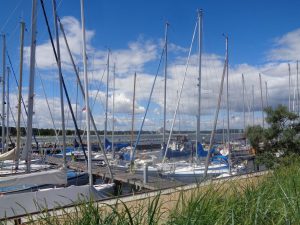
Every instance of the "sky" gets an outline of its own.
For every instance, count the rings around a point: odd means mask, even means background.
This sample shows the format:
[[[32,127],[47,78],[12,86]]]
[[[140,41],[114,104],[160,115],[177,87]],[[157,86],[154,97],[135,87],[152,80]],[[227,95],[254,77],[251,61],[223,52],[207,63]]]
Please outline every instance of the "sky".
[[[229,38],[229,94],[230,124],[231,128],[244,128],[244,107],[246,125],[262,124],[259,72],[262,76],[263,105],[275,106],[279,104],[290,105],[291,110],[298,111],[296,62],[300,53],[300,23],[298,11],[300,2],[295,0],[245,0],[241,1],[235,0],[222,1],[212,0],[195,1],[169,0],[160,1],[156,0],[85,0],[85,9],[90,102],[98,129],[103,131],[107,81],[107,53],[110,48],[109,88],[108,103],[109,130],[112,129],[112,121],[114,116],[115,130],[131,130],[133,86],[134,73],[137,72],[137,82],[135,108],[135,130],[139,129],[146,110],[147,104],[156,73],[158,74],[145,123],[144,130],[158,130],[163,125],[163,100],[164,68],[167,64],[167,129],[171,127],[177,102],[180,95],[180,103],[175,122],[175,129],[194,130],[197,112],[198,54],[198,32],[192,43],[192,38],[197,20],[197,9],[203,9],[203,45],[201,92],[201,130],[208,130],[212,128],[213,117],[216,109],[225,55],[225,40],[223,34],[227,34]],[[61,128],[61,123],[58,76],[58,71],[54,58],[40,2],[38,1],[37,34],[34,119],[34,127]],[[12,61],[12,69],[19,80],[20,20],[24,21],[26,25],[24,55],[23,96],[26,102],[28,90],[31,29],[31,12],[32,2],[28,0],[1,0],[0,27],[1,33],[6,35],[7,45],[6,66],[11,66],[8,61],[8,54]],[[57,0],[57,13],[63,24],[71,50],[83,82],[82,49],[80,0]],[[84,103],[81,95],[77,88],[75,76],[64,41],[60,32],[60,48],[63,73],[74,111],[77,107],[77,121],[84,130]],[[12,114],[16,118],[17,88],[13,75],[10,79],[10,99]],[[170,23],[168,31],[168,60],[166,65],[164,58],[158,67],[164,44],[165,22]],[[217,127],[222,128],[226,123],[225,87]],[[55,38],[51,0],[44,0],[51,31]],[[64,106],[68,129],[74,128],[67,105]],[[242,95],[242,73],[245,79],[245,97],[244,102]],[[190,47],[192,56],[187,64]],[[289,81],[288,64],[290,64],[291,74]],[[26,124],[26,117],[23,110],[24,118],[21,124]],[[180,89],[186,74],[181,96]],[[115,89],[113,89],[113,77],[115,73]],[[113,116],[113,92],[115,103]],[[12,115],[9,122],[14,126]],[[1,55],[1,74],[3,68]]]

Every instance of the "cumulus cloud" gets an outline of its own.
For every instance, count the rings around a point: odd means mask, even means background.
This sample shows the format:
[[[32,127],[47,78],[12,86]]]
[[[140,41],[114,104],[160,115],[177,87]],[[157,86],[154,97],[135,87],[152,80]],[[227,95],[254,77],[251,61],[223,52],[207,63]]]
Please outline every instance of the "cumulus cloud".
[[[82,48],[82,44],[81,29],[80,22],[76,18],[69,16],[61,18],[61,21],[64,27],[67,39],[75,61],[81,61]],[[37,40],[36,53],[36,64],[39,69],[51,69],[56,66],[56,63],[51,43],[50,39],[40,44]],[[60,36],[59,37],[60,46],[61,60],[62,65],[70,69],[72,68],[67,49],[62,35],[59,29]],[[86,30],[86,36],[87,54],[94,52],[94,50],[91,45],[91,40],[94,36],[95,32],[90,30]],[[24,60],[29,66],[30,50],[30,46],[26,46],[24,49]],[[52,34],[54,39],[54,44],[56,48],[56,41],[54,34]]]
[[[271,60],[289,61],[293,60],[297,60],[299,59],[300,51],[300,41],[299,43],[300,35],[300,29],[296,29],[286,34],[281,37],[279,37],[274,40],[274,48],[269,51],[267,55],[268,59]]]
[[[291,32],[276,39],[274,48],[270,49],[267,55],[269,62],[259,65],[250,65],[246,63],[237,65],[230,65],[229,72],[229,99],[232,127],[240,129],[243,125],[243,112],[245,104],[247,124],[252,124],[254,111],[254,123],[261,123],[261,96],[259,80],[259,74],[262,74],[263,101],[264,105],[268,104],[274,106],[278,104],[287,104],[288,96],[294,94],[296,79],[296,66],[294,61],[300,53],[300,29]],[[126,130],[130,129],[131,119],[134,73],[137,72],[136,99],[135,105],[136,119],[135,128],[138,129],[146,109],[147,104],[153,82],[156,69],[162,48],[162,40],[147,40],[139,36],[136,41],[132,41],[125,47],[121,49],[111,49],[111,65],[115,63],[116,67],[115,88],[115,122],[117,129]],[[201,101],[201,129],[212,129],[212,118],[215,112],[224,64],[224,55],[219,55],[212,53],[205,53],[202,58]],[[103,130],[104,118],[104,105],[106,94],[106,72],[107,50],[97,49],[92,45],[92,41],[96,36],[96,32],[92,30],[87,30],[87,39],[89,70],[88,74],[90,83],[90,98],[95,100],[93,111],[98,128]],[[176,122],[178,128],[194,130],[198,106],[198,62],[197,49],[194,49],[192,54],[187,72],[187,76],[181,97],[177,119],[183,122]],[[188,51],[186,47],[170,43],[169,48],[171,56],[168,63],[167,92],[167,123],[169,128],[172,121],[185,71]],[[162,126],[164,78],[163,63],[158,75],[145,125],[150,129],[154,130]],[[81,46],[80,23],[75,17],[64,17],[62,21],[64,25],[69,43],[76,62],[81,62]],[[54,60],[50,42],[46,41],[37,45],[37,65],[42,71],[53,70],[56,64]],[[45,113],[45,99],[38,94],[35,99],[38,104],[35,109],[36,113],[35,117],[39,120],[42,126],[51,127],[49,116]],[[60,38],[63,69],[67,75],[71,74],[71,67],[68,55],[61,36]],[[218,127],[222,127],[224,118],[226,119],[226,112],[225,107],[226,97],[225,93],[226,89],[224,86]],[[109,90],[109,118],[111,124],[112,118],[112,77],[113,71],[110,67]],[[52,107],[55,120],[59,121],[60,115],[58,96],[56,96]],[[291,68],[292,93],[289,93],[288,82],[288,66],[286,61],[290,62]],[[245,78],[245,103],[242,97],[242,73]],[[25,56],[29,58],[29,47],[27,47]],[[70,81],[67,87],[74,91]],[[265,82],[267,82],[268,90],[267,94]],[[93,105],[94,100],[89,102]],[[68,76],[70,80],[75,79]]]
[[[139,40],[136,42],[132,42],[128,44],[128,49],[115,50],[113,53],[113,60],[117,62],[118,69],[118,73],[121,74],[125,74],[137,72],[142,72],[143,70],[143,66],[148,62],[155,60],[157,57],[157,44],[154,43],[150,41]]]

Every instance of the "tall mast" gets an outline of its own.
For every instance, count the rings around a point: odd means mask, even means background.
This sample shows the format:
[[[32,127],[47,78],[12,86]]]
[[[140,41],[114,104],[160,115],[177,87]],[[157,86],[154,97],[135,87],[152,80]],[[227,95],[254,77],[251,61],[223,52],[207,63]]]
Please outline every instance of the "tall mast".
[[[109,83],[109,71],[110,67],[109,64],[110,50],[108,48],[107,61],[107,72],[106,89],[106,97],[105,112],[105,116],[104,133],[104,143],[106,143],[107,133],[107,127],[108,111],[108,99]]]
[[[5,55],[6,49],[6,37],[4,33],[2,37],[3,39],[3,56],[2,56],[3,63],[2,86],[2,120],[2,152],[5,152],[5,118],[5,85],[6,63],[5,58],[6,60],[6,53]]]
[[[264,129],[264,111],[263,96],[262,83],[261,74],[259,74],[260,89],[261,97],[261,104],[262,118],[262,123]]]
[[[198,23],[196,21],[196,23],[193,34],[192,39],[189,50],[187,60],[187,62],[185,66],[185,70],[183,80],[180,88],[178,100],[177,101],[175,110],[172,122],[170,129],[169,135],[167,143],[166,147],[167,146],[169,146],[171,138],[173,131],[174,126],[176,119],[176,115],[177,117],[178,110],[180,103],[182,93],[184,85],[186,79],[187,73],[188,68],[191,55],[191,52],[194,41]],[[168,148],[167,147],[164,153],[164,156],[162,160],[162,163],[164,163],[167,155]],[[151,94],[152,95],[153,88],[152,87]],[[147,107],[148,109],[148,106]],[[144,122],[144,119],[143,120]],[[138,142],[138,139],[137,140]]]
[[[288,94],[288,99],[289,97],[288,102],[288,108],[290,112],[291,110],[291,98],[290,94],[291,80],[291,72],[290,65],[288,62],[288,71],[289,79]]]
[[[168,28],[169,24],[170,23],[166,22],[165,27],[165,59],[164,76],[164,114],[163,131],[163,148],[165,151],[166,145],[165,147],[166,137],[166,106],[167,90],[166,92],[167,86],[167,61],[168,57],[167,53],[168,43]],[[136,77],[136,74],[135,75]]]
[[[6,124],[7,122],[6,129],[6,140],[7,144],[6,147],[6,151],[8,150],[8,146],[9,134],[9,113],[10,115],[9,111],[10,109],[9,92],[9,81],[10,69],[11,68],[7,67],[7,80],[6,85],[7,83],[6,99]]]
[[[254,85],[252,85],[252,126],[254,126],[254,114],[255,106],[254,103],[255,105],[254,96]]]
[[[292,112],[295,112],[296,111],[295,108],[296,101],[295,103],[296,99],[296,87],[294,87],[293,90],[292,94],[293,93],[292,107]]]
[[[222,129],[222,144],[225,144],[225,120],[223,116],[223,122],[222,126],[223,124]]]
[[[29,173],[30,171],[31,149],[32,151],[32,127],[33,111],[34,89],[35,67],[35,63],[36,41],[36,31],[37,9],[37,0],[32,0],[32,4],[31,33],[31,38],[30,59],[29,87],[28,98],[28,108],[27,129],[27,136],[24,155],[25,155],[25,160],[27,165],[26,172]]]
[[[266,91],[265,89],[266,101],[266,107],[270,106],[269,105],[268,100],[268,88],[267,81],[265,81],[265,87]]]
[[[132,110],[132,119],[131,134],[131,156],[133,153],[132,154],[133,148],[134,130],[134,126],[135,110],[135,98],[136,82],[136,73],[135,71],[134,78],[133,94]]]
[[[136,150],[136,145],[134,146],[133,147],[134,130],[134,126],[135,110],[135,97],[136,81],[136,73],[135,71],[134,78],[133,94],[132,111],[132,118],[131,135],[131,143],[130,154],[131,158],[130,167],[130,172],[132,172],[133,171],[134,161],[133,155],[134,153],[135,148]]]
[[[58,18],[63,36],[68,52],[73,68],[77,79],[80,91],[82,94],[84,98],[84,102],[85,100],[85,91],[80,79],[78,71],[75,64],[74,59],[70,50],[70,48],[64,31],[63,26],[59,19],[60,18]],[[97,130],[96,124],[90,109],[89,107],[89,110],[86,110],[86,113],[89,113],[90,121],[92,124],[94,131],[95,131],[98,143],[98,145],[103,153],[105,163],[108,165],[107,167],[111,180],[113,180],[113,175],[111,169],[109,165],[109,162],[107,158],[106,153],[103,146],[100,136]]]
[[[209,148],[208,149],[208,153],[206,157],[204,174],[204,178],[208,177],[207,176],[208,169],[210,158],[210,151],[212,147],[214,139],[216,127],[217,124],[219,111],[221,103],[222,96],[224,83],[226,71],[227,57],[227,53],[228,41],[226,36],[226,55],[224,65],[221,82],[218,99],[217,108],[215,113],[214,120],[213,128],[211,132]],[[229,158],[230,160],[230,157]]]
[[[81,13],[82,33],[82,37],[83,53],[82,51],[83,58],[84,78],[85,99],[86,117],[87,137],[88,159],[88,167],[89,181],[89,185],[92,186],[93,185],[92,168],[92,163],[91,159],[92,155],[91,153],[90,134],[90,116],[89,99],[88,86],[87,67],[86,45],[85,28],[84,8],[84,0],[81,0]]]
[[[226,99],[227,117],[227,144],[228,152],[229,168],[229,172],[231,175],[231,157],[230,140],[230,121],[229,104],[229,62],[228,57],[229,59],[228,50],[228,37],[227,35],[225,36],[226,42],[226,90]]]
[[[16,164],[16,169],[18,169],[19,158],[20,152],[20,139],[21,135],[20,131],[21,115],[21,105],[22,93],[23,67],[23,58],[24,40],[24,32],[25,24],[22,20],[21,22],[21,26],[20,45],[20,55],[19,74],[19,79],[18,98],[18,105],[17,124],[17,135],[16,152],[16,156],[15,160]]]
[[[242,83],[243,89],[242,87],[243,95],[243,130],[245,134],[246,124],[246,119],[245,104],[245,85],[244,74],[242,74]]]
[[[113,158],[115,158],[115,154],[114,139],[114,135],[115,127],[114,129],[115,123],[115,119],[114,115],[115,111],[115,77],[116,73],[115,75],[116,66],[114,62],[113,73],[113,93],[112,102],[113,100],[112,105],[112,148]]]
[[[296,80],[297,90],[297,114],[299,117],[300,109],[300,100],[299,85],[299,75],[298,64],[298,60],[297,60],[296,64],[297,82]]]
[[[77,122],[78,116],[78,82],[76,79],[76,95],[75,110],[75,118]],[[76,128],[75,130],[74,134],[75,138],[77,134],[76,132]],[[78,70],[79,72],[79,68],[78,66]]]
[[[196,135],[196,156],[198,159],[198,146],[200,143],[200,125],[201,107],[201,80],[202,56],[202,36],[203,18],[203,11],[204,10],[200,9],[197,14],[198,14],[198,61],[198,104],[197,120]]]
[[[60,52],[59,37],[57,21],[56,4],[56,0],[52,0],[53,10],[54,21],[56,38],[57,59],[57,60],[59,76],[59,82],[60,94],[61,112],[62,126],[63,152],[63,156],[64,168],[66,165],[66,154],[65,150],[66,146],[66,134],[65,125],[64,106],[64,101],[62,79],[61,63]]]

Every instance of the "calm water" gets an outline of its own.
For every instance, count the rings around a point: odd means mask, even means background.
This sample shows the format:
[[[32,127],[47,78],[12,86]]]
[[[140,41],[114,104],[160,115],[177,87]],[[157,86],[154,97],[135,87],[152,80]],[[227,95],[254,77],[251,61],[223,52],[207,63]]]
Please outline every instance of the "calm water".
[[[158,144],[162,143],[162,134],[142,134],[140,140],[139,144]],[[54,136],[38,136],[36,137],[37,141],[41,144],[46,143],[54,143],[56,139],[55,138]],[[115,143],[124,142],[130,142],[132,136],[128,135],[115,135],[114,138]],[[195,141],[196,137],[195,138],[195,133],[190,133],[188,134],[174,134],[173,137],[175,140],[176,136],[185,135],[187,136],[189,140]],[[232,133],[230,136],[231,140],[237,140],[243,137],[243,133]],[[202,140],[202,143],[209,143],[210,135],[211,134],[201,134],[200,136]],[[216,134],[215,137],[215,143],[221,143],[224,138],[223,134]],[[66,139],[67,143],[72,144],[74,140],[74,136],[67,136]],[[91,138],[92,143],[96,143],[97,139],[96,135],[92,135]],[[108,134],[107,138],[111,141],[112,140],[112,136]],[[87,137],[83,136],[82,137],[83,142],[86,142],[86,138]],[[59,141],[62,142],[62,137],[59,137]],[[134,137],[134,143],[136,140],[136,134]],[[103,137],[101,134],[101,141],[103,141]]]

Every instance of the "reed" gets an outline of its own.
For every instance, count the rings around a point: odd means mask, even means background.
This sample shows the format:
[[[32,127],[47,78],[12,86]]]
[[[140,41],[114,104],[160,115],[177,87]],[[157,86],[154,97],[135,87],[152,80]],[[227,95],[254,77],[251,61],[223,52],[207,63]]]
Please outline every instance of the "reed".
[[[212,224],[261,224],[265,225],[272,224],[300,224],[300,159],[297,157],[277,168],[258,183],[239,184],[230,181],[217,185],[213,185],[204,189],[196,189],[187,196],[185,193],[180,193],[178,199],[167,202],[163,202],[160,195],[135,205],[124,204],[120,199],[115,205],[100,206],[90,201],[84,202],[78,202],[75,207],[75,211],[69,212],[65,210],[62,215],[56,215],[45,210],[43,214],[34,219],[29,216],[27,224],[66,224],[64,225],[75,224],[81,225],[88,224],[131,225],[150,224],[148,225],[164,224],[168,225],[175,224],[203,224],[207,225]]]

